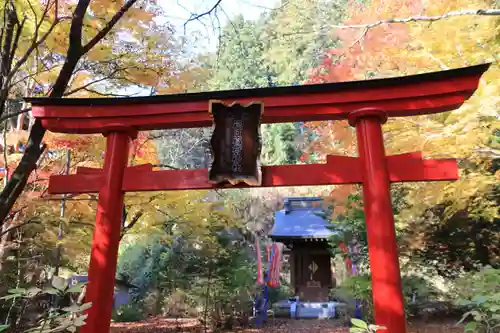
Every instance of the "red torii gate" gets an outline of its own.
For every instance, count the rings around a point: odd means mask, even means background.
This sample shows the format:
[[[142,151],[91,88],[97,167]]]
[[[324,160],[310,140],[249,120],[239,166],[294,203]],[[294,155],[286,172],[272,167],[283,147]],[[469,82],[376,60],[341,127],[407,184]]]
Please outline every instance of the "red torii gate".
[[[49,194],[80,193],[100,193],[92,246],[86,301],[93,302],[83,333],[109,333],[115,276],[120,234],[124,191],[144,191],[206,189],[221,187],[208,183],[208,169],[153,171],[151,165],[126,167],[130,142],[140,130],[206,127],[213,125],[208,112],[209,100],[220,100],[229,104],[233,102],[244,103],[259,101],[264,102],[265,110],[262,120],[266,123],[348,119],[350,124],[356,128],[359,157],[328,156],[326,164],[269,166],[262,167],[262,186],[290,186],[362,183],[366,218],[376,323],[387,327],[389,333],[405,333],[406,326],[395,231],[390,192],[390,182],[437,181],[458,179],[458,169],[455,160],[423,160],[420,152],[385,157],[382,126],[388,117],[399,117],[446,112],[460,107],[476,90],[481,76],[489,68],[487,64],[446,71],[396,78],[313,85],[129,98],[66,99],[31,98],[33,113],[47,129],[54,132],[87,134],[102,133],[108,138],[103,169],[80,168],[75,175],[55,175],[50,177]]]

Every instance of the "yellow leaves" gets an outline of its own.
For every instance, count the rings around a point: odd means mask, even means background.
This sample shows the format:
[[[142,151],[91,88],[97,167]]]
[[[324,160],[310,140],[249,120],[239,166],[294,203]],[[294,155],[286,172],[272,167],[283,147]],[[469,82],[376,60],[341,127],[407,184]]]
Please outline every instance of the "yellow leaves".
[[[23,130],[19,130],[13,129],[14,130],[8,132],[6,136],[6,143],[7,147],[9,146],[18,147],[20,143],[21,144],[25,144],[27,142],[29,135],[28,131]]]
[[[124,0],[91,0],[90,3],[90,9],[94,16],[104,19],[108,19],[118,11],[124,4]]]
[[[62,66],[57,66],[55,67],[54,67],[49,70],[41,72],[35,75],[35,79],[40,83],[48,85],[53,83],[56,79]]]
[[[88,223],[92,224],[96,213],[97,204],[87,195],[83,195],[74,200],[66,202],[66,212],[67,216],[73,216],[74,218],[79,217],[86,217],[85,219]]]
[[[140,21],[145,22],[143,23],[149,22],[153,19],[154,15],[154,13],[146,11],[140,8],[131,8],[127,13],[126,17],[132,19],[136,21]],[[126,20],[125,23],[123,24],[126,24]]]
[[[199,91],[205,87],[206,83],[211,77],[211,71],[207,68],[202,68],[195,65],[193,66],[188,66],[184,67],[179,70],[167,68],[165,72],[162,76],[156,87],[157,94],[169,94],[191,92],[195,92]]]
[[[101,61],[105,60],[111,56],[112,56],[112,51],[101,43],[97,45],[87,53],[87,56],[89,60],[94,61]]]
[[[424,23],[420,23],[411,25],[411,32],[420,42],[422,47],[436,58],[449,67],[456,67],[474,64],[478,62],[486,60],[496,53],[494,44],[489,43],[494,40],[498,26],[498,21],[495,17],[481,16],[460,16],[434,22],[430,25]],[[474,8],[486,8],[490,7],[490,1],[478,0],[467,1],[461,0],[438,2],[429,3],[425,10],[425,15],[441,15],[448,12]]]
[[[150,86],[156,86],[159,80],[159,78],[158,74],[154,71],[150,69],[136,68],[132,68],[127,70],[126,71],[127,78],[136,83],[145,85]]]
[[[128,213],[126,224],[131,223],[135,216],[141,216],[125,240],[134,239],[139,236],[148,236],[152,233],[157,233],[167,237],[170,233],[181,234],[187,239],[207,241],[211,236],[212,230],[217,227],[228,226],[228,219],[226,211],[215,211],[212,203],[206,201],[207,195],[207,191],[187,191],[175,192],[127,193],[125,201]],[[136,215],[139,211],[142,215]]]
[[[91,76],[87,73],[85,72],[78,72],[72,76],[71,85],[72,86],[68,87],[68,90],[70,90],[84,86],[89,81],[90,77]]]
[[[69,38],[70,22],[67,20],[63,21],[56,26],[45,42],[45,46],[52,52],[56,54],[66,54],[69,44]]]
[[[422,151],[427,158],[455,157],[462,161],[461,179],[456,182],[411,184],[408,198],[411,207],[401,213],[401,220],[413,220],[427,209],[440,204],[447,205],[446,215],[450,216],[465,208],[468,214],[478,214],[489,218],[499,213],[493,209],[496,203],[489,198],[497,176],[490,173],[486,167],[491,162],[477,151],[489,144],[494,129],[499,128],[500,102],[500,68],[495,60],[493,65],[484,76],[475,94],[459,110],[437,115],[390,119],[384,127],[386,150],[388,154]],[[337,30],[345,45],[356,45],[346,50],[334,50],[333,56],[342,54],[345,58],[347,66],[331,68],[332,76],[345,80],[354,78],[365,79],[366,74],[371,72],[377,77],[405,75],[467,66],[498,59],[499,41],[499,19],[492,16],[461,16],[432,22],[416,22],[405,24],[382,25],[371,30],[359,41],[360,31],[353,29]],[[491,8],[491,1],[481,0],[459,0],[427,2],[423,7],[421,2],[394,0],[375,0],[358,6],[352,4],[348,10],[351,17],[345,24],[367,24],[381,19],[402,18],[418,15],[434,16],[465,9]],[[319,138],[313,150],[321,155],[343,152],[352,155],[354,146],[348,132],[335,126],[320,124]],[[347,194],[338,189],[331,194],[340,199]],[[344,140],[348,141],[343,148],[340,143]]]
[[[446,203],[445,215],[441,217],[446,220],[458,212],[464,210],[470,216],[482,216],[483,218],[490,219],[498,218],[498,208],[494,202],[489,201],[486,197],[490,191],[496,180],[494,176],[486,176],[482,173],[477,172],[473,173],[466,173],[462,170],[460,179],[454,182],[444,182],[411,184],[408,198],[410,207],[401,212],[399,216],[399,220],[413,221],[415,217],[420,216],[425,210],[440,204]]]

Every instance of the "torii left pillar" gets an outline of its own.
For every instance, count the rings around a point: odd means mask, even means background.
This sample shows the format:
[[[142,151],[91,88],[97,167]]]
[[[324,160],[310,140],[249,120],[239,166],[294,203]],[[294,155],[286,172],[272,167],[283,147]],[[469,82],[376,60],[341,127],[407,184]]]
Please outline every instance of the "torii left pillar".
[[[130,141],[135,137],[135,133],[127,132],[112,132],[107,135],[107,140],[103,172],[104,178],[99,193],[98,206],[93,238],[86,293],[86,302],[91,302],[92,306],[88,311],[87,325],[81,328],[81,333],[108,333],[111,320],[114,297],[114,289],[118,250],[120,240],[121,224],[124,202],[124,194],[122,187],[125,169],[128,161]]]

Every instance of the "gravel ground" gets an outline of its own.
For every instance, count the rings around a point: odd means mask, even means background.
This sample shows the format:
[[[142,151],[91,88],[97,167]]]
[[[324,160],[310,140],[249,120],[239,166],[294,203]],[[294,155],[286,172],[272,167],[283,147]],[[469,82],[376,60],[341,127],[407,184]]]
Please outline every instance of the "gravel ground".
[[[205,331],[196,319],[178,319],[152,318],[146,321],[134,323],[112,323],[111,333],[204,333]],[[314,320],[288,320],[270,320],[263,328],[257,329],[242,329],[225,332],[254,333],[265,333],[270,332],[283,333],[287,332],[300,333],[307,333],[311,332],[316,333],[347,333],[349,328],[341,327],[340,321]],[[420,322],[410,325],[409,333],[463,333],[463,327],[457,327],[452,323],[425,323]]]

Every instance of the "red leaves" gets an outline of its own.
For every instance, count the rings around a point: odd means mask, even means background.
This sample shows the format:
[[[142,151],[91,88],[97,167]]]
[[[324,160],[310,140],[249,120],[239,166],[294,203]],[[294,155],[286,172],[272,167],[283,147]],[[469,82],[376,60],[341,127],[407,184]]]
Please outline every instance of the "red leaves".
[[[86,144],[85,140],[79,139],[81,140],[63,139],[55,139],[53,142],[53,143],[56,147],[63,148],[78,148]]]
[[[405,17],[420,13],[423,5],[419,2],[408,0],[375,0],[365,3],[352,0],[348,7],[347,19],[342,23],[346,26],[361,26],[348,28],[338,28],[331,32],[342,40],[342,47],[329,50],[322,64],[313,70],[308,83],[319,83],[341,81],[364,80],[376,77],[391,76],[403,62],[407,62],[404,53],[410,39],[408,26],[404,24],[383,24],[366,29],[363,25],[370,24],[382,20],[397,17]],[[318,137],[310,148],[321,159],[330,154],[338,154],[352,156],[356,155],[356,148],[354,132],[345,122],[316,122],[312,129]],[[345,209],[344,205],[349,194],[356,190],[352,186],[337,186],[331,194],[336,206],[336,212],[341,214]]]
[[[153,138],[152,133],[146,132],[139,132],[137,138],[133,142],[131,146],[130,153],[133,159],[135,164],[149,163],[156,164],[158,160],[156,152],[156,149]]]
[[[378,75],[388,75],[384,72],[392,72],[402,60],[400,55],[410,40],[407,24],[382,24],[368,29],[364,27],[340,28],[332,32],[342,40],[342,48],[338,48],[327,51],[327,55],[321,65],[312,71],[310,83],[358,80],[366,79],[367,72],[376,71]],[[348,19],[344,22],[344,26],[356,26],[368,24],[389,18],[410,16],[419,13],[422,9],[420,3],[415,1],[393,0],[389,1],[375,0],[363,5],[354,1],[348,7]]]

